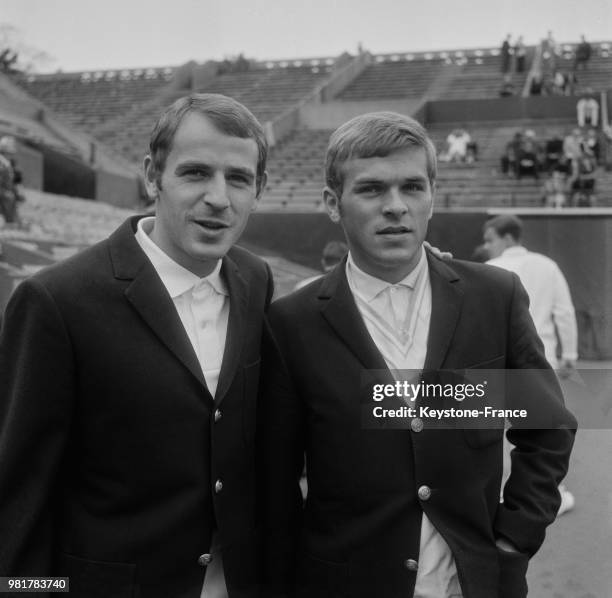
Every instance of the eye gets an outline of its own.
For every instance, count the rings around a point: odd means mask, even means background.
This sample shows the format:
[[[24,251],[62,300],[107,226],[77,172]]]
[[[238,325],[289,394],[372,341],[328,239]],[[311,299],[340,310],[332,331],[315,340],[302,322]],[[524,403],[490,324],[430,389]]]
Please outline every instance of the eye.
[[[238,186],[249,186],[251,182],[251,178],[246,175],[237,173],[235,174],[230,174],[226,179],[232,184]]]
[[[406,183],[403,187],[404,190],[408,192],[421,192],[425,191],[425,184],[417,181],[413,181]]]
[[[194,178],[204,178],[210,175],[207,169],[201,167],[197,167],[193,166],[195,167],[190,167],[183,171],[183,176]]]
[[[369,183],[357,187],[356,193],[366,195],[374,195],[378,194],[382,191],[383,187],[381,184],[375,183]]]

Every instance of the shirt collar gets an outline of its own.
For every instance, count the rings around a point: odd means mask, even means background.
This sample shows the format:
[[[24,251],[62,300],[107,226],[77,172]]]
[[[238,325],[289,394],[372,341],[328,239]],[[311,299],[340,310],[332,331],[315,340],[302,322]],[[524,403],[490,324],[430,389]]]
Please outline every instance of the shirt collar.
[[[414,269],[403,279],[397,283],[393,284],[368,274],[358,267],[355,263],[350,252],[349,252],[346,265],[346,274],[351,286],[355,289],[364,300],[369,303],[374,299],[382,292],[388,288],[396,286],[405,286],[414,289],[419,277],[426,267],[427,262],[425,250],[421,247],[421,255],[419,261]]]
[[[170,296],[174,299],[204,281],[208,282],[218,294],[229,295],[220,274],[222,259],[218,260],[213,271],[208,276],[201,278],[188,270],[169,257],[160,247],[153,242],[149,235],[154,225],[155,217],[145,217],[138,221],[135,237],[160,277]]]
[[[528,251],[524,246],[520,245],[515,245],[517,246],[512,246],[505,249],[501,254],[505,256],[522,255],[526,254]]]

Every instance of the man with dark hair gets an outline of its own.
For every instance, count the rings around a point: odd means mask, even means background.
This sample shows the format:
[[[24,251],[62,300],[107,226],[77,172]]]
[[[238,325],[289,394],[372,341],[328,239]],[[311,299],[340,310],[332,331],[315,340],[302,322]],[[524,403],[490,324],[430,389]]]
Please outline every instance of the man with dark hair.
[[[530,298],[529,308],[537,331],[544,345],[545,355],[552,368],[573,369],[577,358],[577,327],[574,308],[566,280],[557,264],[551,259],[541,254],[529,251],[522,244],[523,223],[516,215],[498,215],[484,224],[484,243],[490,257],[489,264],[510,270],[518,275]],[[561,340],[562,356],[561,363],[557,358],[557,338]]]
[[[490,258],[487,263],[515,273],[519,278],[529,297],[529,310],[537,332],[544,346],[545,357],[553,369],[558,370],[561,376],[568,376],[575,368],[577,357],[577,325],[574,307],[566,280],[557,264],[551,259],[541,254],[529,251],[522,245],[523,226],[522,221],[516,215],[507,214],[497,216],[487,221],[484,226],[484,245]],[[558,516],[574,508],[576,498],[562,484],[559,488],[561,499]],[[558,339],[561,346],[561,361],[557,357]]]
[[[321,266],[324,273],[333,269],[344,258],[348,251],[346,244],[340,241],[329,241],[325,246],[322,253]],[[318,279],[322,275],[318,274],[299,281],[296,285],[294,290],[298,290]]]
[[[558,382],[547,363],[527,309],[528,299],[515,274],[458,260],[441,261],[422,247],[433,210],[436,173],[436,149],[421,125],[407,116],[385,112],[360,115],[333,132],[326,156],[324,200],[331,221],[342,224],[349,248],[348,257],[319,281],[273,303],[268,315],[275,343],[264,351],[259,431],[266,538],[265,563],[266,596],[392,598],[400,596],[424,598],[520,598],[526,596],[527,562],[543,543],[546,526],[553,521],[559,504],[558,483],[566,473],[576,420],[565,410]],[[509,392],[508,405],[532,407],[546,414],[548,424],[537,429],[511,428],[507,434],[514,446],[512,472],[504,491],[504,504],[499,503],[502,468],[502,429],[463,429],[458,425],[442,430],[418,411],[388,425],[361,419],[373,407],[370,380],[400,383],[401,369],[443,376],[447,370],[473,371],[477,369],[530,369],[523,394]],[[308,492],[304,508],[298,484],[306,456]]]
[[[19,286],[7,306],[0,343],[0,576],[68,576],[72,598],[114,597],[165,598],[249,598],[259,596],[253,446],[263,316],[272,295],[272,276],[265,262],[235,245],[265,186],[267,146],[262,127],[245,107],[224,95],[196,94],[178,100],[164,112],[154,128],[144,165],[146,190],[155,203],[155,217],[132,217],[104,241],[66,261],[34,275]]]
[[[575,53],[574,70],[578,70],[581,64],[583,69],[586,69],[592,54],[592,48],[590,43],[586,40],[584,35],[581,35],[581,39],[580,43],[576,46]]]

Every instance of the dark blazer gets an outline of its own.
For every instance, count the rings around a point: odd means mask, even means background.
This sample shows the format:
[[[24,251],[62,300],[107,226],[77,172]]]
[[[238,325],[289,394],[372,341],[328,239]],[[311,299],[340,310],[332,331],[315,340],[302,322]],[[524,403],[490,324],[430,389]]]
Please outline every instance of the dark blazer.
[[[442,262],[428,254],[432,296],[432,310],[425,369],[504,368],[543,368],[527,378],[527,387],[509,397],[511,406],[529,407],[537,403],[549,429],[511,429],[507,436],[514,444],[512,474],[506,486],[504,504],[499,505],[503,429],[436,429],[426,420],[422,429],[365,429],[360,414],[365,404],[372,405],[372,395],[364,395],[365,370],[382,370],[382,382],[390,372],[369,335],[347,284],[344,262],[330,274],[270,306],[269,320],[277,344],[268,346],[263,359],[260,437],[267,541],[265,570],[269,595],[366,598],[396,598],[412,596],[418,564],[421,514],[423,510],[453,551],[464,598],[520,597],[526,595],[525,574],[528,560],[543,542],[546,526],[553,521],[560,502],[557,486],[566,473],[576,420],[565,410],[557,380],[544,358],[543,349],[529,315],[527,295],[516,276],[500,269],[460,261]],[[308,494],[304,509],[297,485],[306,451]],[[513,541],[520,554],[498,552],[494,541],[501,536]],[[418,491],[427,485],[429,494]]]
[[[229,288],[230,308],[227,338],[216,399],[213,403],[197,359],[170,297],[134,237],[136,217],[125,222],[111,237],[68,260],[32,276],[17,288],[7,308],[0,340],[0,575],[70,576],[71,597],[199,598],[205,571],[198,558],[208,552],[214,527],[218,530],[230,598],[257,597],[257,534],[254,485],[254,435],[263,315],[272,295],[272,278],[267,264],[245,250],[234,248],[223,259],[221,272]]]

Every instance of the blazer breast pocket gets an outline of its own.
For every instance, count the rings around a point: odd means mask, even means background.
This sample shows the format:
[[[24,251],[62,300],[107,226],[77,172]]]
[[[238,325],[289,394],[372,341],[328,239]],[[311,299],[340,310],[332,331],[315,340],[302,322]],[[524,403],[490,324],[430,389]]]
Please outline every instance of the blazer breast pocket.
[[[134,598],[135,592],[135,579],[136,565],[128,563],[97,561],[74,556],[61,552],[59,559],[59,571],[61,576],[69,577],[70,591],[70,598],[107,598],[111,596],[115,598]]]
[[[256,427],[256,417],[258,390],[261,359],[258,360],[248,365],[243,368],[244,375],[243,398],[243,423],[245,440],[248,445],[254,443]]]

